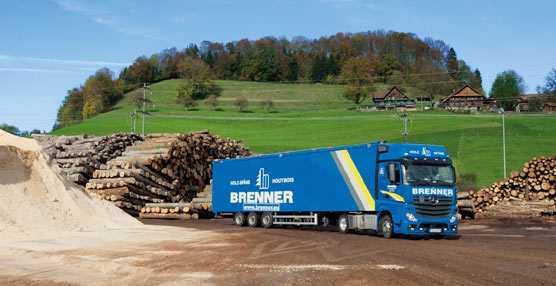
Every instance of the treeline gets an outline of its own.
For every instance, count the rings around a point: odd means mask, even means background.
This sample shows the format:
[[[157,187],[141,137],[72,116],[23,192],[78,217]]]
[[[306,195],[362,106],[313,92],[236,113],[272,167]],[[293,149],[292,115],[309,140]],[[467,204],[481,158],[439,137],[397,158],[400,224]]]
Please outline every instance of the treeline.
[[[67,126],[105,110],[125,91],[132,89],[138,83],[151,83],[169,79],[188,78],[188,67],[192,61],[201,62],[207,67],[211,79],[274,82],[296,82],[345,83],[340,72],[345,64],[356,57],[364,57],[370,62],[369,73],[373,81],[401,85],[413,85],[426,91],[431,97],[436,94],[447,95],[454,89],[468,83],[476,89],[482,91],[482,81],[480,73],[477,69],[473,70],[462,60],[458,59],[455,50],[442,41],[428,38],[420,39],[414,34],[379,30],[360,33],[340,33],[327,37],[311,40],[304,37],[295,37],[290,40],[284,38],[266,37],[253,41],[245,39],[226,43],[203,41],[200,46],[192,44],[180,52],[175,48],[167,49],[157,54],[137,58],[132,65],[122,70],[117,80],[112,80],[114,89],[106,95],[98,96],[86,89],[87,83],[82,87],[70,91],[59,112],[57,127]],[[108,83],[104,76],[108,70],[101,70],[87,81],[94,80],[100,71],[104,82]]]
[[[23,137],[27,137],[32,135],[33,134],[40,134],[45,132],[43,131],[42,133],[40,130],[36,129],[30,130],[32,131],[21,130],[17,127],[13,125],[8,125],[10,124],[2,123],[4,124],[0,124],[0,130],[2,130],[9,133]]]
[[[128,87],[122,84],[121,80],[114,80],[112,72],[106,68],[102,68],[87,79],[84,85],[69,90],[67,95],[58,111],[57,120],[52,130],[69,126],[80,122],[85,119],[95,116],[106,111],[123,96],[125,90],[133,88],[132,86]]]

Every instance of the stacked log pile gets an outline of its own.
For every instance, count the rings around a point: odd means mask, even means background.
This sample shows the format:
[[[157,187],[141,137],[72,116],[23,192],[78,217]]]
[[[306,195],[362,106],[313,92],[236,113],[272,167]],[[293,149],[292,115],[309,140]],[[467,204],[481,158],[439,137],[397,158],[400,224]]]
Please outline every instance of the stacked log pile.
[[[84,186],[92,176],[96,169],[109,160],[121,155],[125,148],[142,139],[142,137],[131,133],[116,133],[108,136],[59,136],[39,135],[33,136],[44,148],[43,152],[49,156],[60,168],[63,174],[71,181]]]
[[[535,211],[540,205],[549,207],[548,209],[544,208],[545,212],[554,212],[554,207],[556,204],[556,155],[549,157],[542,156],[538,158],[536,157],[524,164],[522,170],[518,171],[512,171],[510,176],[503,181],[498,181],[491,186],[482,188],[477,191],[469,191],[467,198],[462,195],[462,200],[458,201],[458,205],[460,211],[467,212],[481,213],[490,211],[494,211],[495,206],[501,204],[508,207],[499,207],[496,211],[506,210],[508,211],[514,209],[517,214],[523,212],[525,208],[523,203],[516,203],[519,201],[536,201],[540,203],[525,203],[525,205],[530,205],[531,212],[541,214]],[[515,204],[515,207],[509,207],[508,204]]]
[[[193,199],[190,203],[148,203],[141,209],[140,218],[176,219],[186,220],[189,219],[197,219],[200,217],[213,217],[212,208],[212,185],[207,185],[204,191],[197,194],[197,197]]]
[[[209,183],[212,178],[212,160],[217,159],[236,158],[250,156],[249,150],[238,141],[223,138],[215,135],[206,130],[187,134],[167,134],[151,135],[143,141],[127,148],[121,155],[100,166],[100,169],[95,171],[86,186],[89,191],[99,194],[104,198],[113,201],[116,205],[132,215],[137,215],[149,203],[193,203],[191,209],[197,209],[197,204],[200,204],[201,210],[211,212],[211,198],[196,197]]]

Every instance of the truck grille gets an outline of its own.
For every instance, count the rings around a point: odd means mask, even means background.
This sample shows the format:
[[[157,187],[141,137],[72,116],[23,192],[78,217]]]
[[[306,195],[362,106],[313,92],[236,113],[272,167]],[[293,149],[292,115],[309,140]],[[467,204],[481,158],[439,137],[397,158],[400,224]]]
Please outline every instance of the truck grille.
[[[414,196],[414,202],[416,209],[417,215],[426,218],[441,218],[449,216],[451,211],[452,199],[451,197],[437,197],[431,196],[427,197],[423,196]],[[436,199],[439,201],[436,203]]]

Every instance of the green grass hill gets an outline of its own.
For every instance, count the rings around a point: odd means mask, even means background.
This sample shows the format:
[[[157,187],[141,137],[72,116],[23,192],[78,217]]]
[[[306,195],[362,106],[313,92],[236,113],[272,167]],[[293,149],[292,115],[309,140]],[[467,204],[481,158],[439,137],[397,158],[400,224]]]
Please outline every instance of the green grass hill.
[[[342,98],[343,87],[335,85],[264,83],[229,81],[215,81],[222,90],[216,112],[201,101],[196,109],[188,111],[176,103],[175,87],[179,80],[166,80],[152,85],[147,95],[153,102],[147,109],[153,116],[146,119],[146,133],[172,133],[206,129],[223,136],[240,139],[255,153],[267,153],[370,142],[384,139],[390,142],[402,142],[403,123],[397,116],[398,112],[367,112],[354,110],[354,104]],[[447,148],[458,173],[475,172],[477,176],[479,185],[487,185],[503,177],[502,142],[502,118],[499,114],[483,113],[466,115],[437,111],[410,111],[409,142],[443,145]],[[535,156],[556,154],[556,116],[509,114],[505,117],[507,172],[520,169],[523,163]],[[81,123],[54,131],[54,135],[96,134],[101,135],[117,132],[130,132],[132,124],[130,113],[136,108],[131,97],[142,94],[143,90],[136,90],[126,95],[113,110],[86,120]],[[250,102],[245,112],[240,113],[234,109],[233,99],[246,96]],[[270,113],[266,113],[259,105],[260,99],[272,99],[276,105]],[[410,97],[421,97],[421,90],[408,87],[405,91]],[[378,85],[377,90],[386,91],[390,86]],[[362,105],[373,105],[369,97]],[[137,122],[138,132],[142,131],[140,118]]]

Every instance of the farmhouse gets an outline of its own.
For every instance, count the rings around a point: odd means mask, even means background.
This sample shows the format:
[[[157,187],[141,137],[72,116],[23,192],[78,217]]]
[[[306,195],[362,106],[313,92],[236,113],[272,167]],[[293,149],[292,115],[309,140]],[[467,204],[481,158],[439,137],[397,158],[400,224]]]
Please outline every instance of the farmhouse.
[[[448,96],[443,98],[440,102],[440,106],[445,109],[452,110],[480,110],[484,106],[486,98],[482,94],[478,92],[468,85],[466,85],[461,88]],[[489,106],[492,102],[488,102]]]
[[[556,103],[554,102],[548,102],[544,104],[543,109],[545,113],[556,113]]]
[[[407,110],[411,110],[415,109],[415,101],[406,95],[399,89],[395,85],[389,91],[385,93],[381,92],[375,92],[373,96],[373,101],[377,109],[388,109]]]
[[[515,107],[515,111],[518,112],[525,112],[534,111],[536,110],[531,110],[530,103],[530,101],[535,99],[540,100],[542,99],[543,94],[521,94],[520,96],[519,94],[519,99],[518,103],[516,103]],[[543,104],[539,102],[538,105],[538,109],[542,107],[539,105]],[[537,110],[535,111],[540,111],[538,110]]]

